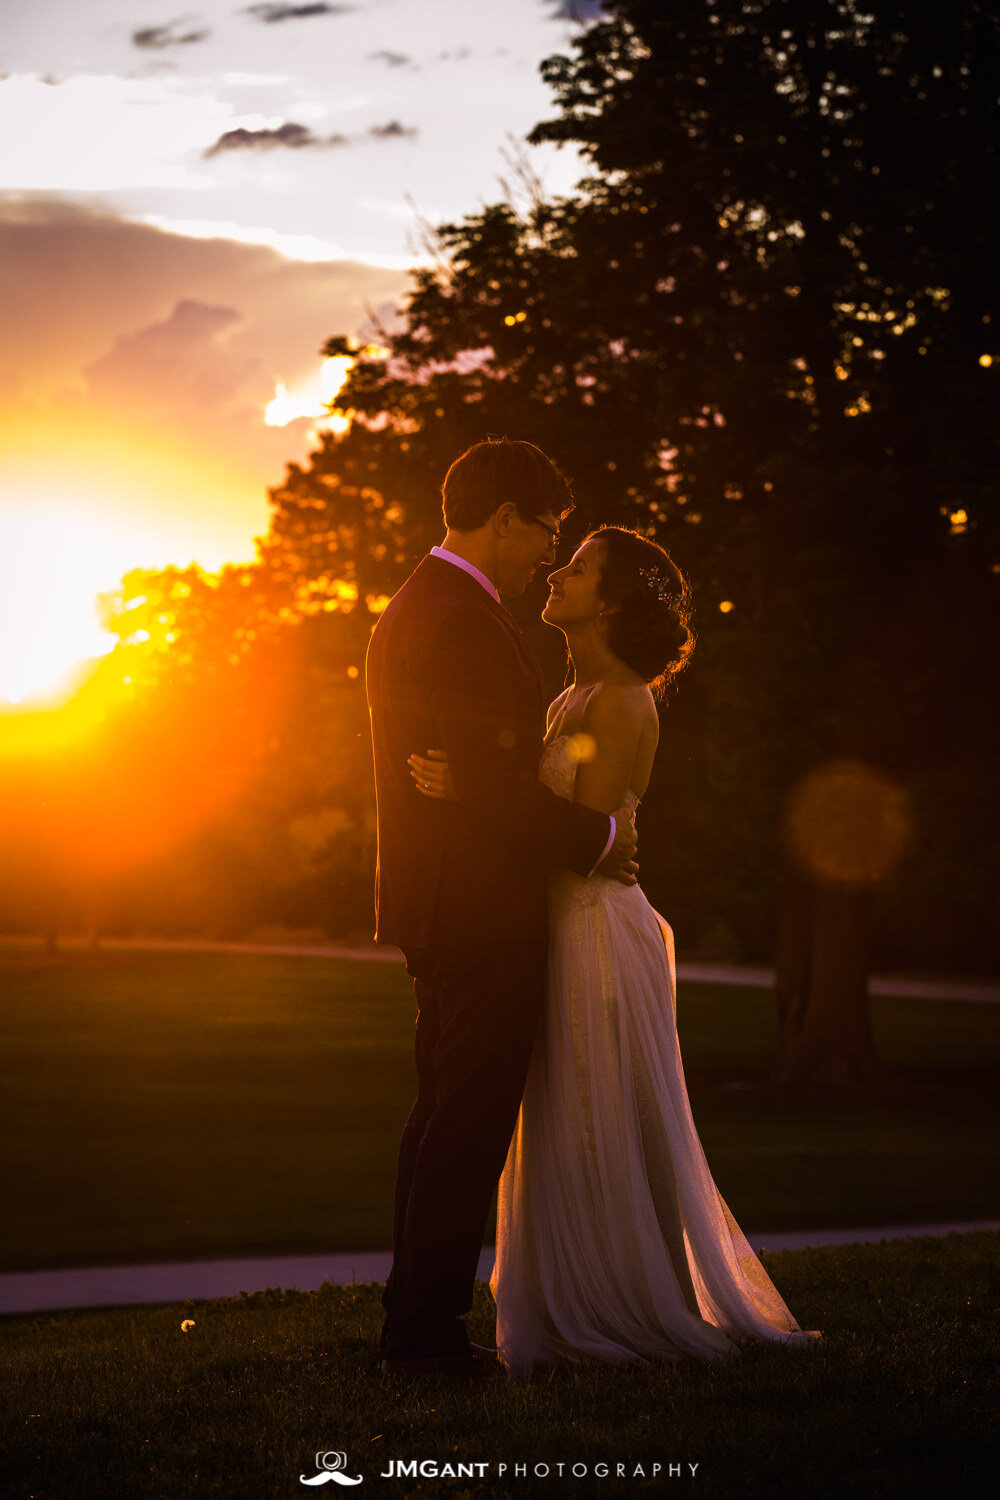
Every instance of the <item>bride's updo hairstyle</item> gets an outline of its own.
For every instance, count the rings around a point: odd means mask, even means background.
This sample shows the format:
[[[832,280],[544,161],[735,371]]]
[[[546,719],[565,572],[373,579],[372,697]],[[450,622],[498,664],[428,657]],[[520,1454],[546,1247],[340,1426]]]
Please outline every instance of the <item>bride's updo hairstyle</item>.
[[[662,697],[667,687],[686,665],[694,649],[696,637],[692,624],[692,603],[689,585],[664,548],[635,531],[615,526],[596,529],[584,540],[604,543],[600,590],[607,612],[603,617],[608,647],[622,661],[645,679],[658,699]]]

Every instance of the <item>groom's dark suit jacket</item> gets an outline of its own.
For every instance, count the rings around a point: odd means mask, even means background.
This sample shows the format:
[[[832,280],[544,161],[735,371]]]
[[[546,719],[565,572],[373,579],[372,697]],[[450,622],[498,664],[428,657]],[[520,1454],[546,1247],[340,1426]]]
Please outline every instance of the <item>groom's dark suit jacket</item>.
[[[546,937],[547,927],[546,869],[555,863],[587,876],[603,852],[611,828],[606,815],[559,797],[537,780],[545,717],[544,690],[538,669],[511,615],[471,576],[446,560],[427,555],[391,600],[372,634],[367,660],[367,688],[372,727],[378,815],[377,942],[420,948]],[[406,757],[433,748],[445,749],[459,801],[445,802],[423,798],[411,777]]]

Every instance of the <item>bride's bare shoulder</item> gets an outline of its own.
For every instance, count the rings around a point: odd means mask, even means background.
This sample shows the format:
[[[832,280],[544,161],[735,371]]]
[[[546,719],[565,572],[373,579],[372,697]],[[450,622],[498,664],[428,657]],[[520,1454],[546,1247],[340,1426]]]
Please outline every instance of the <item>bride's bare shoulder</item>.
[[[647,683],[636,674],[631,674],[629,678],[618,680],[609,679],[601,682],[588,700],[586,717],[594,722],[616,720],[624,720],[636,733],[643,734],[658,730],[659,720],[655,701]]]

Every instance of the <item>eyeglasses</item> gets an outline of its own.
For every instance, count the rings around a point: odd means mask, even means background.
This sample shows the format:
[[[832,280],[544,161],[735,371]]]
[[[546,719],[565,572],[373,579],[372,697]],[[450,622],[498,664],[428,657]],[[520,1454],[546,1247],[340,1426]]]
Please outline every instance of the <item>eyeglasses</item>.
[[[558,526],[554,528],[544,521],[537,517],[522,517],[522,519],[529,523],[538,525],[544,529],[549,535],[553,542],[559,542],[561,533]]]

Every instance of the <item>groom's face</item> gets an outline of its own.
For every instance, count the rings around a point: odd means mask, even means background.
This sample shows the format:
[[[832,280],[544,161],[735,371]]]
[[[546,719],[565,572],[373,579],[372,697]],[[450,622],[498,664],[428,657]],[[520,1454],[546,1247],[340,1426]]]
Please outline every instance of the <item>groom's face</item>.
[[[536,520],[523,517],[511,507],[511,513],[497,553],[497,585],[499,593],[515,597],[522,595],[536,572],[541,568],[550,568],[554,562],[560,522],[559,516],[551,511],[541,510]]]

